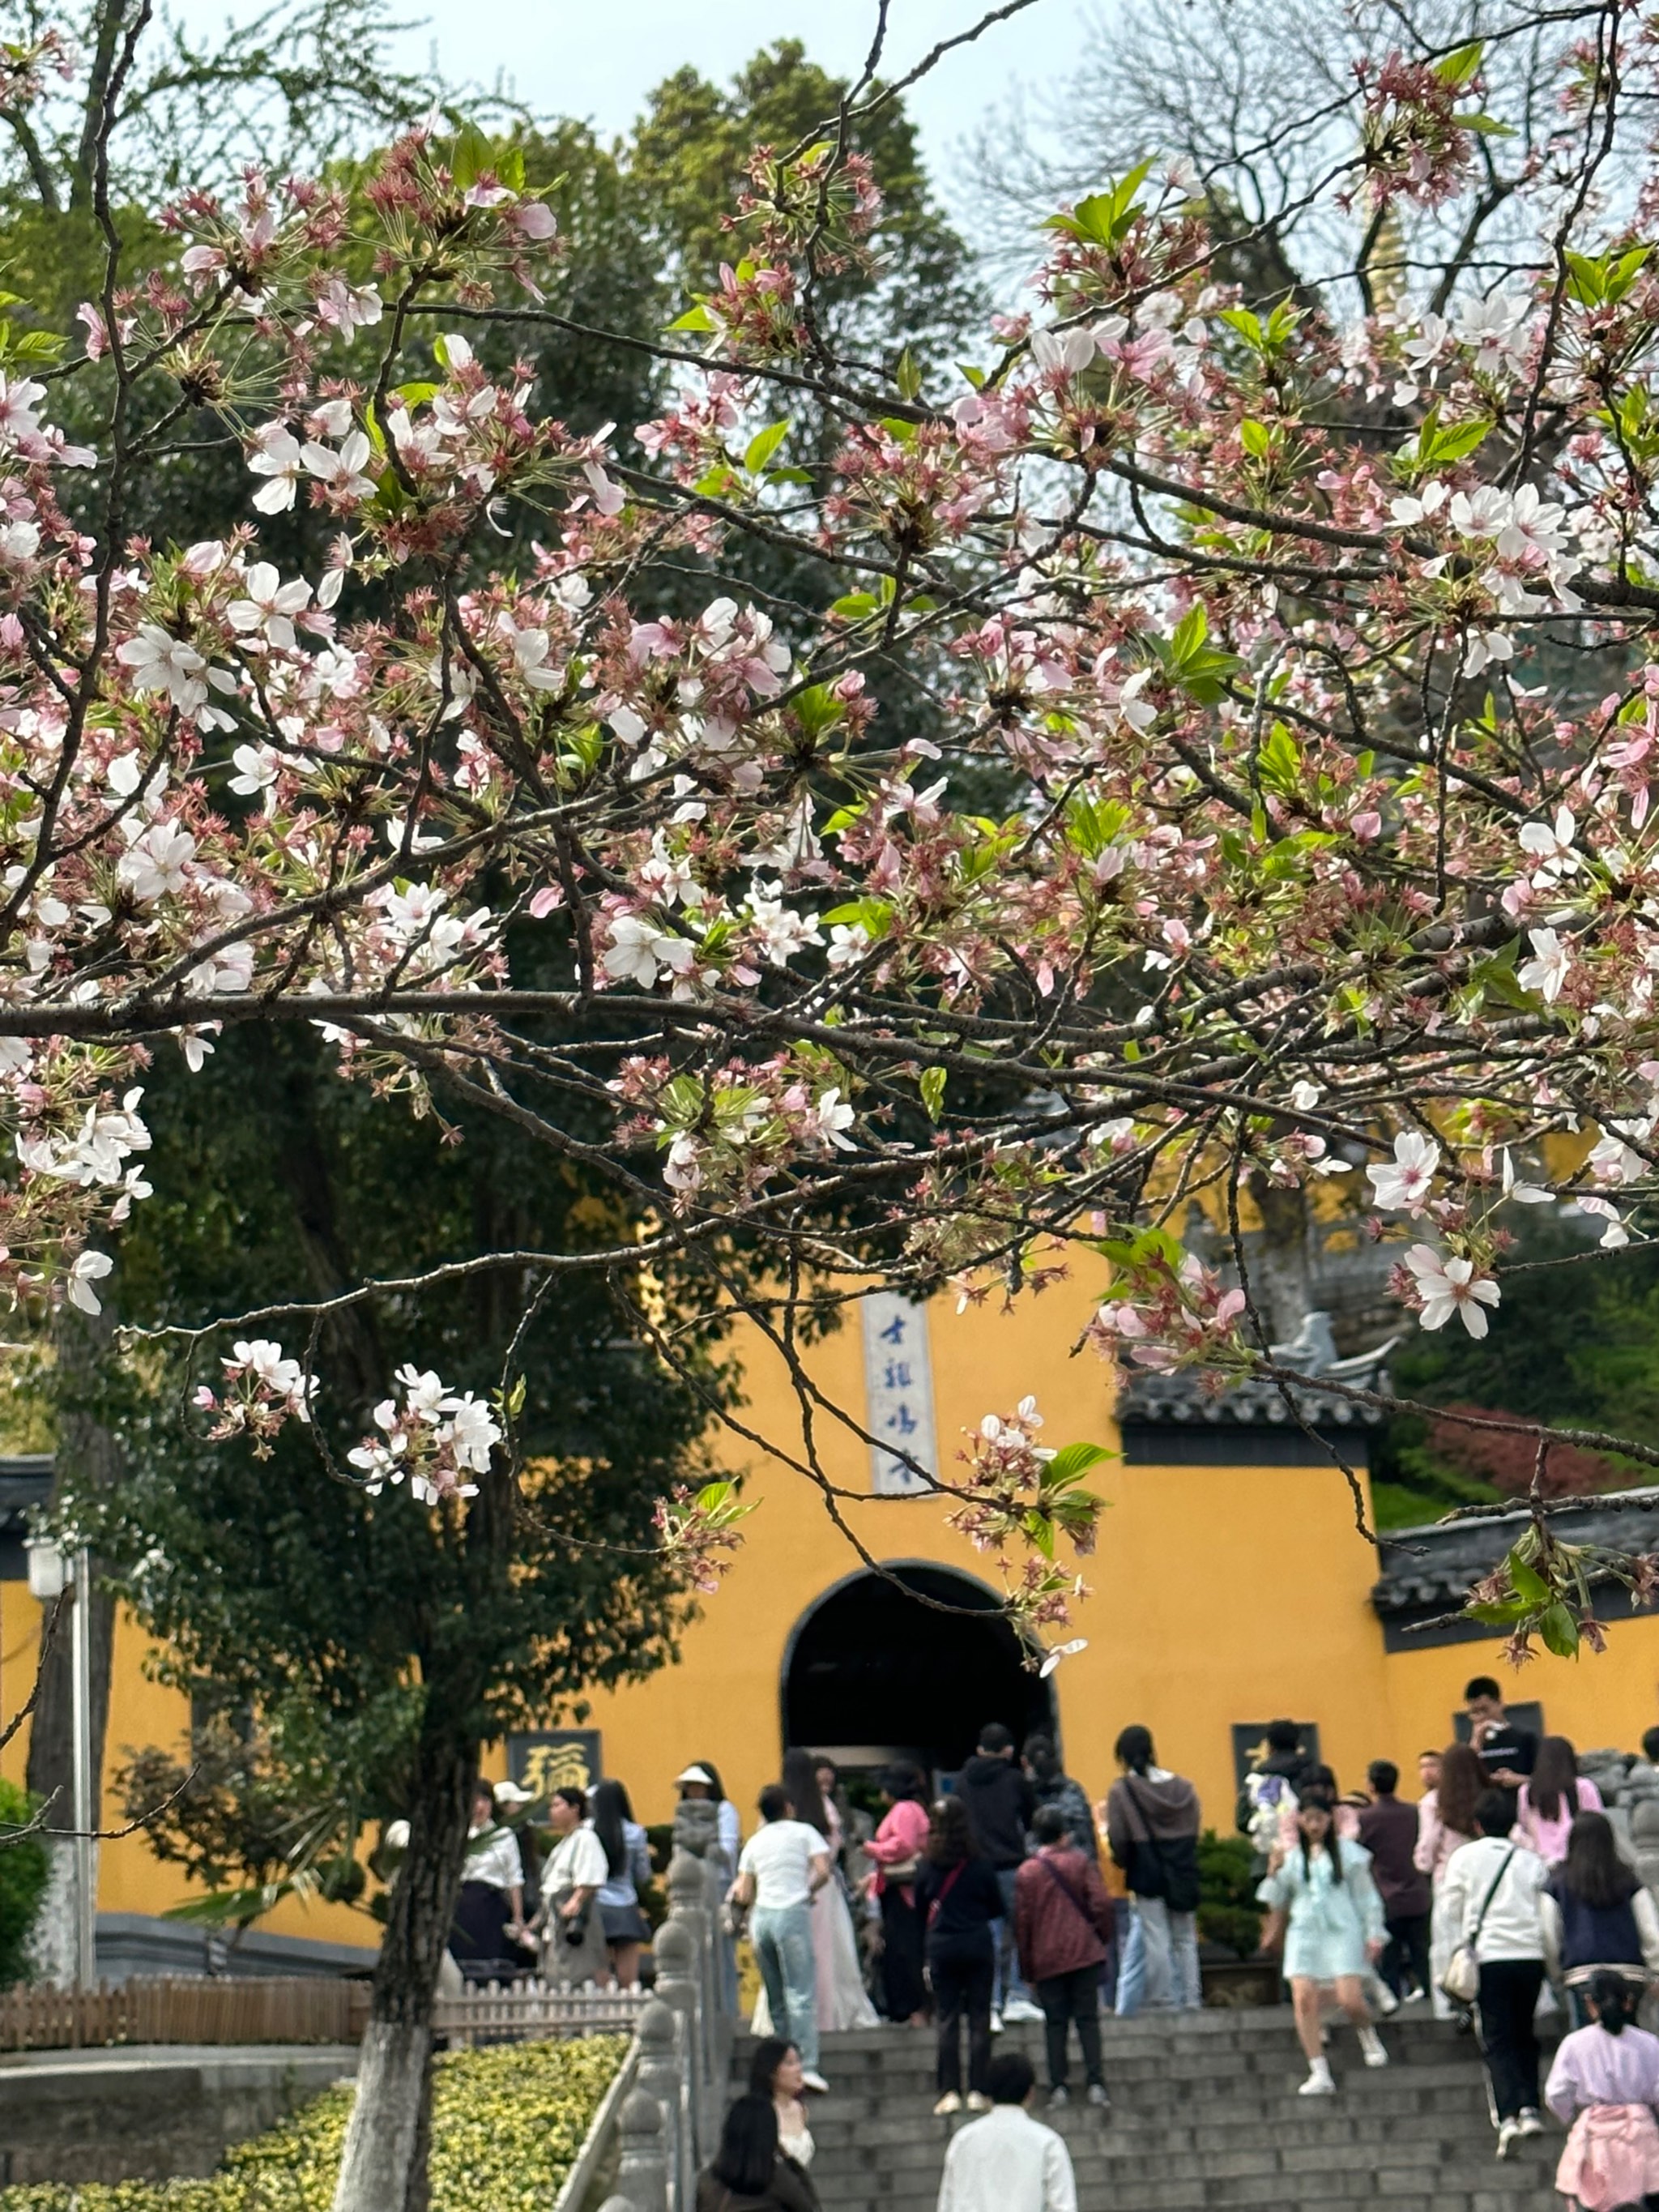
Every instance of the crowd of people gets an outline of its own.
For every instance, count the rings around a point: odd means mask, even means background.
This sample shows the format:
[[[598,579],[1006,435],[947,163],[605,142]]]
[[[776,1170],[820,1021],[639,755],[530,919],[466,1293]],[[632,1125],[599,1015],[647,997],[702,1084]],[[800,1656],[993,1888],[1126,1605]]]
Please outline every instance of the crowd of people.
[[[1101,2014],[1198,2007],[1200,1802],[1191,1782],[1161,1765],[1147,1728],[1125,1727],[1114,1746],[1118,1778],[1095,1806],[1042,1735],[1023,1745],[994,1721],[942,1796],[908,1764],[883,1774],[877,1813],[854,1812],[831,1760],[792,1749],[746,1843],[712,1761],[694,1761],[675,1780],[683,1802],[704,1802],[714,1866],[726,1887],[725,1955],[728,1991],[735,1995],[735,1937],[747,1933],[760,1979],[754,2077],[702,2183],[700,2212],[815,2212],[805,2095],[825,2091],[821,2037],[854,2026],[932,2026],[936,2038],[935,2114],[984,2123],[953,2136],[940,2212],[1006,2211],[1000,2177],[1018,2170],[1051,2212],[1070,2212],[1064,2144],[1032,2118],[1033,2069],[994,2040],[1006,2021],[1042,2021],[1050,2107],[1070,2102],[1074,2044],[1087,2105],[1108,2112]],[[1491,1677],[1467,1686],[1468,1739],[1420,1754],[1414,1802],[1390,1761],[1373,1762],[1364,1790],[1343,1793],[1291,1722],[1272,1723],[1234,1811],[1254,1855],[1264,1954],[1278,1957],[1308,2069],[1301,2095],[1332,2096],[1331,2028],[1350,2023],[1366,2067],[1389,2063],[1377,2019],[1419,2003],[1478,2035],[1499,2157],[1541,2130],[1547,2106],[1571,2128],[1558,2186],[1583,2205],[1659,2198],[1659,2039],[1636,2025],[1637,2005],[1659,1978],[1659,1909],[1571,1742],[1517,1727]],[[624,1786],[555,1789],[534,1823],[527,1790],[481,1781],[451,1949],[458,1973],[480,1980],[530,1970],[565,1984],[635,1985],[650,1931],[641,1905],[653,1868]],[[1659,1813],[1659,1728],[1619,1787]],[[1539,2022],[1559,2006],[1567,2028],[1544,2085]]]

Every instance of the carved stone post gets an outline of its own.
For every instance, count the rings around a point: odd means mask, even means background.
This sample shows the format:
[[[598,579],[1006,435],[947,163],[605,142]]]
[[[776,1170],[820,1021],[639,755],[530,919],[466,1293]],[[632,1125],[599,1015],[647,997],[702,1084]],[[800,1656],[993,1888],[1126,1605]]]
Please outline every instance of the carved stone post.
[[[707,1884],[704,1866],[690,1851],[676,1850],[666,1874],[671,1919],[685,1927],[694,1944],[701,2021],[706,2025],[713,2021],[720,2003],[718,1962],[714,1955],[714,1932],[707,1904]]]
[[[679,2059],[690,2088],[690,2106],[695,2134],[691,2149],[693,2163],[701,2164],[708,2136],[708,2116],[703,2050],[704,2029],[695,1940],[690,1931],[677,1916],[672,1916],[658,1931],[653,1948],[657,1964],[656,1997],[678,2017],[680,2024]]]
[[[617,2179],[619,2194],[629,2200],[638,2212],[668,2212],[663,2112],[656,2098],[638,2086],[624,2099],[619,2116],[620,2159]]]
[[[694,2178],[690,2129],[690,2100],[683,2094],[688,2056],[684,2052],[678,2014],[665,2002],[654,1996],[641,2008],[636,2033],[641,2045],[637,2084],[658,2101],[664,2116],[664,2155],[672,2204],[677,2212],[686,2212]]]

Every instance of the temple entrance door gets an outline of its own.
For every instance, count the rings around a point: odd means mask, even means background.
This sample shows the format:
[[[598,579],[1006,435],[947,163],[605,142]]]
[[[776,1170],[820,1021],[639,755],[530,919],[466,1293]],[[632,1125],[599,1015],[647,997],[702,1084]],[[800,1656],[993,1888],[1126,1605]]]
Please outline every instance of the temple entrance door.
[[[1023,1666],[1018,1642],[987,1587],[959,1571],[927,1563],[903,1563],[888,1569],[894,1580],[866,1571],[828,1591],[798,1623],[785,1658],[782,1689],[784,1741],[825,1751],[842,1765],[866,1768],[908,1756],[930,1770],[953,1771],[972,1753],[979,1729],[989,1720],[1003,1722],[1019,1742],[1034,1729],[1055,1730],[1050,1686]],[[941,1612],[924,1601],[928,1599],[963,1610]]]

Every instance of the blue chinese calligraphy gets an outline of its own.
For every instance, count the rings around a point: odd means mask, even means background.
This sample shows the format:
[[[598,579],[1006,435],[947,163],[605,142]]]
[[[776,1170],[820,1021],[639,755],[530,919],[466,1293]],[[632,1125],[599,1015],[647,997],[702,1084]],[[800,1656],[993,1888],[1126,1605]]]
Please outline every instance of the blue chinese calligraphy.
[[[927,1478],[938,1472],[927,1310],[923,1305],[888,1292],[876,1292],[862,1301],[866,1392],[866,1425],[871,1436],[872,1489],[876,1495],[924,1494],[929,1490]]]

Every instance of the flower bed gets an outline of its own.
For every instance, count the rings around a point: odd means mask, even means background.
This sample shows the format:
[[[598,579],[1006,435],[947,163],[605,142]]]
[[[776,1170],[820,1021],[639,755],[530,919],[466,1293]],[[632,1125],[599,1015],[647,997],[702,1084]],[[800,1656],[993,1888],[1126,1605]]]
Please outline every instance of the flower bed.
[[[578,2154],[588,2127],[629,2046],[623,2036],[599,2036],[550,2042],[518,2044],[444,2055],[436,2061],[430,2175],[433,2212],[488,2207],[489,2212],[547,2212]],[[207,2179],[100,2185],[33,2184],[0,2189],[0,2212],[328,2212],[355,2087],[344,2081],[311,2101],[279,2127],[233,2148],[218,2172]]]

